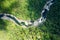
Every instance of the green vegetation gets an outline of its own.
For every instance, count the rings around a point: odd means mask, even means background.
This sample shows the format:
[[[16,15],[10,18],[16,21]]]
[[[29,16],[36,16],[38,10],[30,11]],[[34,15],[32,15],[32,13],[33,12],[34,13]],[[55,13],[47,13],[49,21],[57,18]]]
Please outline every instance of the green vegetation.
[[[41,26],[41,24],[39,27],[35,27],[23,28],[21,26],[17,26],[12,22],[8,20],[1,20],[0,18],[0,40],[60,40],[60,22],[59,24],[60,21],[60,17],[59,19],[60,15],[60,4],[59,6],[60,2],[59,0],[55,0],[55,3],[52,5],[50,10],[47,14],[47,19],[45,23]],[[39,18],[40,16],[40,14],[44,5],[46,1],[44,0],[0,0],[0,13],[6,13],[11,14],[15,16],[19,19],[26,20],[35,20]]]
[[[0,1],[0,12],[4,13],[8,13],[13,15],[20,19],[27,20],[35,20],[39,18],[40,16],[40,14],[45,3],[45,1],[39,0],[41,1],[37,0],[39,1],[35,0],[16,0],[18,1],[14,0],[4,0]],[[38,15],[39,15],[39,16],[38,17]]]

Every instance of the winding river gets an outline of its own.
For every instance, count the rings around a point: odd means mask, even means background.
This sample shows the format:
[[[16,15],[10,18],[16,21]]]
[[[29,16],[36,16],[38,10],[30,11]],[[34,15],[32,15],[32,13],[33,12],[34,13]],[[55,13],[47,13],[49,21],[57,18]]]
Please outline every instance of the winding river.
[[[35,21],[31,21],[27,20],[29,21],[21,20],[20,20],[14,16],[9,14],[4,13],[0,13],[0,19],[4,19],[12,21],[17,25],[25,26],[26,27],[33,26],[37,26],[41,24],[46,21],[46,14],[50,9],[51,6],[54,2],[54,0],[50,0],[48,1],[47,1],[43,8],[42,12],[41,13],[41,17]]]

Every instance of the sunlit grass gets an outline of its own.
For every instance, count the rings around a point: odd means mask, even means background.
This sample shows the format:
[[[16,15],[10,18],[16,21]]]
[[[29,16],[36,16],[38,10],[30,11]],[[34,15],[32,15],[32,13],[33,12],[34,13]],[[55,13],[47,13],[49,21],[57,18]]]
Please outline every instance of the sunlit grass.
[[[1,40],[18,40],[16,39],[20,40],[24,40],[22,39],[27,40],[33,40],[34,38],[34,40],[42,38],[41,39],[43,38],[41,37],[44,33],[40,30],[39,29],[34,27],[32,28],[23,28],[20,26],[16,26],[13,22],[7,21],[5,21],[9,24],[6,26],[6,30],[1,30],[0,33],[1,34],[0,37]]]
[[[3,8],[7,8],[10,7],[11,4],[15,2],[15,0],[6,0],[1,3]]]
[[[4,23],[8,24],[6,26],[6,30],[0,30],[0,39],[3,40],[46,40],[44,39],[49,40],[50,40],[52,36],[55,40],[59,39],[57,40],[59,40],[60,37],[56,35],[53,34],[53,36],[51,33],[47,32],[44,32],[48,29],[44,28],[43,29],[45,30],[41,30],[40,27],[33,27],[23,28],[22,26],[18,26],[13,23],[13,22],[5,20],[2,20],[6,22]],[[3,27],[3,29],[4,29],[4,28]],[[56,38],[57,37],[59,38]]]

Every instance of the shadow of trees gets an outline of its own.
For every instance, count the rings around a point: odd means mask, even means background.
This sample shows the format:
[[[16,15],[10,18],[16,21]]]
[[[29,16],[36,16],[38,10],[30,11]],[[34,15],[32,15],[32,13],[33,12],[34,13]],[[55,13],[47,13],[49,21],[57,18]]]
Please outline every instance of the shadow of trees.
[[[35,20],[39,18],[41,14],[40,14],[46,1],[44,0],[28,0],[28,4],[29,4],[27,8],[30,12],[30,17],[32,21],[34,19]],[[34,13],[31,12],[34,11]]]
[[[46,32],[51,32],[49,33],[60,35],[60,4],[59,6],[60,2],[59,3],[60,0],[55,0],[55,3],[51,6],[50,10],[47,14],[47,19],[45,23],[44,22],[44,26],[40,27],[40,29]]]
[[[47,15],[47,19],[48,25],[45,26],[48,27],[50,32],[54,34],[56,34],[60,35],[60,7],[59,3],[60,5],[59,0],[57,0],[52,7],[50,11]]]
[[[6,30],[6,26],[7,26],[6,22],[1,19],[0,20],[0,30]]]

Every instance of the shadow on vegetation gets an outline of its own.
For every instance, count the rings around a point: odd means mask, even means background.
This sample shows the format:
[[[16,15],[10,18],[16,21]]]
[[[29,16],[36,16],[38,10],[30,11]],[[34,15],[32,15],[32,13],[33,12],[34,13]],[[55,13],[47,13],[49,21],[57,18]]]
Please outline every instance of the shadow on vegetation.
[[[0,30],[6,30],[6,26],[7,26],[6,22],[4,22],[1,18],[0,20]]]
[[[4,1],[5,0],[0,0],[0,3]]]
[[[27,8],[30,12],[30,17],[32,21],[34,17],[35,20],[39,18],[41,14],[40,14],[46,1],[44,0],[28,0],[28,2],[29,6]],[[34,11],[34,13],[31,12]]]
[[[60,35],[60,1],[58,0],[56,0],[54,4],[52,5],[50,10],[48,14],[47,15],[47,19],[45,23],[43,24],[45,25],[39,28],[43,30],[43,31],[50,32],[50,33]]]

